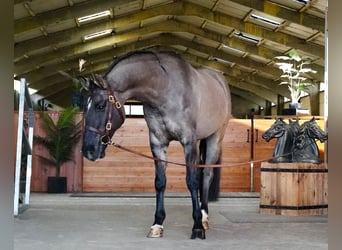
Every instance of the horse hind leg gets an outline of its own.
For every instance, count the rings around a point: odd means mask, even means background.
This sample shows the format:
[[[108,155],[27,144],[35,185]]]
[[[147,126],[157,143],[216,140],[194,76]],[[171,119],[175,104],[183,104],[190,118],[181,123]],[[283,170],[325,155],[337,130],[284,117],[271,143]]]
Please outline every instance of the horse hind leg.
[[[187,144],[183,145],[184,149],[186,164],[187,164],[186,169],[186,183],[191,196],[192,202],[192,209],[193,207],[192,215],[194,223],[192,230],[191,239],[197,239],[195,238],[205,239],[205,230],[202,224],[202,216],[199,199],[198,198],[198,193],[200,186],[200,169],[198,168],[189,166],[190,164],[194,164],[198,163],[197,156],[197,148],[195,140],[191,143],[189,139]]]
[[[217,201],[219,194],[220,168],[203,168],[201,178],[201,202],[202,222],[203,226],[207,231],[209,228],[209,218],[208,213],[209,215],[208,202],[211,201]],[[202,164],[220,164],[221,160],[221,150],[220,145],[215,141],[216,137],[215,136],[211,138],[210,137],[209,141],[202,140],[200,146],[200,151]],[[210,145],[210,148],[207,147]]]

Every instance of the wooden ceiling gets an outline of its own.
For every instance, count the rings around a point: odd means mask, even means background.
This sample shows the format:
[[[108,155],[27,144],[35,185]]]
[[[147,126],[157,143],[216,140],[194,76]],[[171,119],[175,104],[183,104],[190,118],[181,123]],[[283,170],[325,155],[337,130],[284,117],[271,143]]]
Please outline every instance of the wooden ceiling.
[[[286,85],[279,85],[280,71],[274,66],[273,57],[288,53],[292,48],[296,48],[302,56],[310,58],[313,67],[318,73],[311,76],[313,81],[318,83],[324,81],[325,39],[325,0],[275,0],[269,1],[251,0],[104,0],[14,0],[14,43],[14,60],[15,78],[26,78],[30,88],[38,91],[31,96],[34,101],[44,98],[50,102],[62,107],[69,106],[73,89],[73,82],[57,72],[61,70],[75,76],[79,74],[79,59],[85,59],[88,65],[82,74],[103,73],[116,57],[133,50],[149,49],[160,50],[174,50],[195,66],[209,67],[223,72],[227,78],[233,95],[260,106],[265,106],[265,100],[276,103],[278,94],[290,98]],[[107,10],[111,15],[99,19],[82,23],[77,18]],[[94,39],[86,40],[85,36],[109,29],[109,34]]]

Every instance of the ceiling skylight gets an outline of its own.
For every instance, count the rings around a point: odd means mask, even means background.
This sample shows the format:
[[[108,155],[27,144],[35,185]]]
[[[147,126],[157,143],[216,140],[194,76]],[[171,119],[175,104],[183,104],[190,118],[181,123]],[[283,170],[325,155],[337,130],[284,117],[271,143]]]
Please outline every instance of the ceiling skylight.
[[[256,37],[244,34],[241,32],[235,31],[234,34],[234,36],[240,39],[255,43],[259,43],[261,39],[260,39]]]
[[[100,37],[107,35],[112,33],[112,29],[109,29],[105,30],[97,32],[84,36],[84,39],[85,41]]]
[[[109,16],[111,16],[111,11],[109,10],[104,11],[100,12],[85,16],[78,18],[77,19],[78,22],[81,23],[82,23],[98,19],[103,18]]]
[[[292,1],[298,2],[302,4],[306,4],[311,0],[294,0]]]
[[[251,14],[250,17],[261,22],[263,22],[267,24],[273,25],[274,26],[278,26],[276,27],[280,26],[280,23],[274,20],[258,15],[254,14]]]

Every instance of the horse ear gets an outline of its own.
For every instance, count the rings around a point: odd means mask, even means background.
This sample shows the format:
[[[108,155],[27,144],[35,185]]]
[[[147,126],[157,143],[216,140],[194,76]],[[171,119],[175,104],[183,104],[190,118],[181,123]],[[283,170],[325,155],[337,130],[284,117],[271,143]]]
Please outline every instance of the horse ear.
[[[95,74],[93,75],[94,79],[94,83],[101,88],[106,89],[108,87],[105,80],[104,80],[102,76],[98,74]]]
[[[82,76],[81,76],[77,77],[77,78],[79,82],[82,86],[81,90],[84,89],[87,91],[89,91],[90,87],[90,83],[89,79],[86,78]]]

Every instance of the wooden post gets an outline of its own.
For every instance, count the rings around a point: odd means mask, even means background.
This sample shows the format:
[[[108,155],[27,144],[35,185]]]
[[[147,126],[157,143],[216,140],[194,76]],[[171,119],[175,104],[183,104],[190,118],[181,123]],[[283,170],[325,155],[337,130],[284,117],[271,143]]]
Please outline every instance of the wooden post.
[[[328,169],[326,164],[294,163],[273,163],[263,162],[261,166],[261,179],[260,202],[260,213],[266,214],[289,215],[322,215],[328,213]]]

